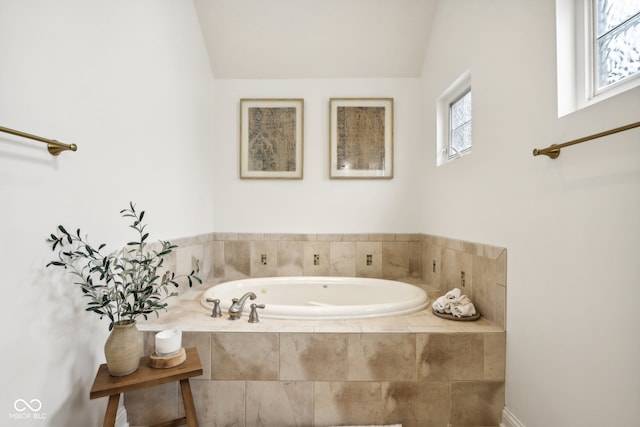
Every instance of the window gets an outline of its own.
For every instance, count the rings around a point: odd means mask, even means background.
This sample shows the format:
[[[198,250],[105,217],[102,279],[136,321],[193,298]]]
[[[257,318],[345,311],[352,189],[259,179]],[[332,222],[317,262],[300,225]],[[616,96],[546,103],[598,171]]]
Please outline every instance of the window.
[[[595,60],[592,66],[595,79],[594,95],[607,88],[632,76],[637,75],[640,71],[640,0],[593,0],[594,56]]]
[[[558,116],[563,116],[621,93],[640,86],[640,0],[556,0],[556,19],[558,110]]]
[[[449,134],[448,155],[449,159],[459,156],[471,150],[472,140],[471,141],[472,130],[471,126],[472,122],[471,107],[471,88],[469,88],[449,105]]]
[[[439,166],[449,161],[470,153],[472,148],[472,103],[470,73],[466,72],[451,85],[441,96],[438,100],[437,109],[437,165]]]

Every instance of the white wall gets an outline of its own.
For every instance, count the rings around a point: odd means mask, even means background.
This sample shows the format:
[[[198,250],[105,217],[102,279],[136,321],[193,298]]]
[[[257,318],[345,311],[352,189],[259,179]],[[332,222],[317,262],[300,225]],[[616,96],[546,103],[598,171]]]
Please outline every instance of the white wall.
[[[225,182],[217,189],[214,209],[214,226],[216,231],[328,233],[389,232],[416,232],[419,222],[419,213],[417,207],[416,174],[422,160],[414,155],[422,141],[422,100],[420,79],[292,79],[272,80],[216,79],[214,149],[216,153],[214,168],[215,182]],[[395,114],[394,179],[329,179],[329,99],[333,98],[393,97]],[[240,98],[304,98],[304,180],[260,180],[239,178],[239,102]]]
[[[192,2],[157,0],[120,1],[46,0],[0,0],[0,125],[78,145],[78,152],[65,152],[56,158],[49,155],[44,144],[0,133],[0,259],[3,294],[0,370],[0,417],[2,425],[49,425],[54,426],[101,425],[106,399],[88,402],[89,388],[98,365],[104,362],[103,348],[108,322],[85,312],[79,289],[69,284],[72,279],[43,268],[53,255],[44,241],[59,223],[82,228],[95,243],[108,242],[114,249],[131,236],[118,212],[132,200],[146,211],[152,237],[167,239],[212,231],[213,183],[208,161],[212,159],[213,80]],[[40,399],[43,408],[36,414],[47,420],[17,420],[10,418],[16,399]]]
[[[634,130],[564,149],[558,160],[532,156],[532,149],[559,143],[637,121],[640,108],[640,93],[638,89],[558,120],[556,108],[555,32],[555,0],[447,0],[439,3],[423,69],[423,85],[428,132],[424,140],[426,166],[422,175],[421,232],[505,246],[508,250],[506,407],[526,427],[637,425],[640,419],[640,323],[637,318],[640,247],[640,130]],[[471,69],[473,100],[473,154],[436,168],[435,129],[435,100],[466,69]]]
[[[83,228],[98,240],[118,245],[128,236],[118,213],[131,199],[148,211],[152,234],[161,239],[213,231],[281,232],[423,232],[508,247],[507,407],[526,427],[632,425],[640,418],[639,324],[633,311],[639,298],[640,152],[638,129],[563,150],[559,160],[531,157],[531,150],[639,120],[640,91],[634,91],[558,120],[556,116],[554,0],[449,0],[440,2],[421,80],[216,80],[215,103],[208,64],[192,2],[158,0],[120,1],[40,0],[0,0],[0,125],[79,144],[79,152],[50,157],[42,144],[0,133],[0,262],[4,292],[0,408],[3,425],[43,425],[42,421],[9,420],[15,399],[41,399],[48,426],[99,425],[104,402],[86,400],[96,366],[101,362],[107,323],[87,314],[75,288],[63,284],[59,276],[42,268],[51,257],[44,240],[59,222]],[[328,175],[328,101],[330,97],[390,96],[395,98],[395,178],[391,180],[329,180]],[[243,97],[305,97],[305,179],[301,181],[239,180],[238,175],[239,100]],[[435,100],[465,69],[471,69],[474,98],[474,149],[471,155],[439,168],[435,168]]]

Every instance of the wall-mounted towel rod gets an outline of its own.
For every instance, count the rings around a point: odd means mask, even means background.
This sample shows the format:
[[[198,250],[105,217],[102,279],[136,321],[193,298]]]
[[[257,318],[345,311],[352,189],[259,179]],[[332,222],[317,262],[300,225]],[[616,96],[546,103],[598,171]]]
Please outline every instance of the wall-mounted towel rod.
[[[551,146],[541,149],[533,149],[533,156],[545,155],[553,159],[557,158],[560,154],[561,148],[567,147],[573,145],[606,136],[627,130],[637,127],[640,127],[640,122],[636,122],[625,126],[623,126],[606,131],[584,137],[561,144],[552,144]]]
[[[77,150],[77,144],[65,144],[58,141],[46,138],[41,137],[27,133],[12,129],[0,126],[0,132],[3,132],[46,143],[50,154],[57,156],[60,152],[68,150],[75,151]]]

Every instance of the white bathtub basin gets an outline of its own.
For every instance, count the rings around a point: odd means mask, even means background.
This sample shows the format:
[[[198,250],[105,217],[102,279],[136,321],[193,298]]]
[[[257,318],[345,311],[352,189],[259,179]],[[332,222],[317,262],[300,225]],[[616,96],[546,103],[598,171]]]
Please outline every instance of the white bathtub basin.
[[[265,304],[265,308],[258,311],[261,318],[330,320],[341,319],[359,319],[400,315],[419,311],[427,307],[429,302],[427,294],[418,287],[404,282],[382,279],[343,277],[278,277],[243,279],[222,283],[211,287],[202,294],[201,304],[210,311],[214,305],[206,299],[220,299],[220,306],[225,317],[233,298],[239,298],[247,292],[254,292],[257,298],[253,300],[247,299],[243,311],[249,313],[251,303]]]

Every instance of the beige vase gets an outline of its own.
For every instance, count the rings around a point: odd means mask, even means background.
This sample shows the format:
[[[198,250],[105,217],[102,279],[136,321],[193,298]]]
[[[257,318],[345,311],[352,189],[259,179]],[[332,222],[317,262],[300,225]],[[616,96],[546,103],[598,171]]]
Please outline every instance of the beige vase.
[[[105,343],[104,349],[108,371],[113,376],[124,376],[135,372],[138,368],[143,349],[143,341],[141,332],[137,329],[136,322],[131,320],[117,321]]]

